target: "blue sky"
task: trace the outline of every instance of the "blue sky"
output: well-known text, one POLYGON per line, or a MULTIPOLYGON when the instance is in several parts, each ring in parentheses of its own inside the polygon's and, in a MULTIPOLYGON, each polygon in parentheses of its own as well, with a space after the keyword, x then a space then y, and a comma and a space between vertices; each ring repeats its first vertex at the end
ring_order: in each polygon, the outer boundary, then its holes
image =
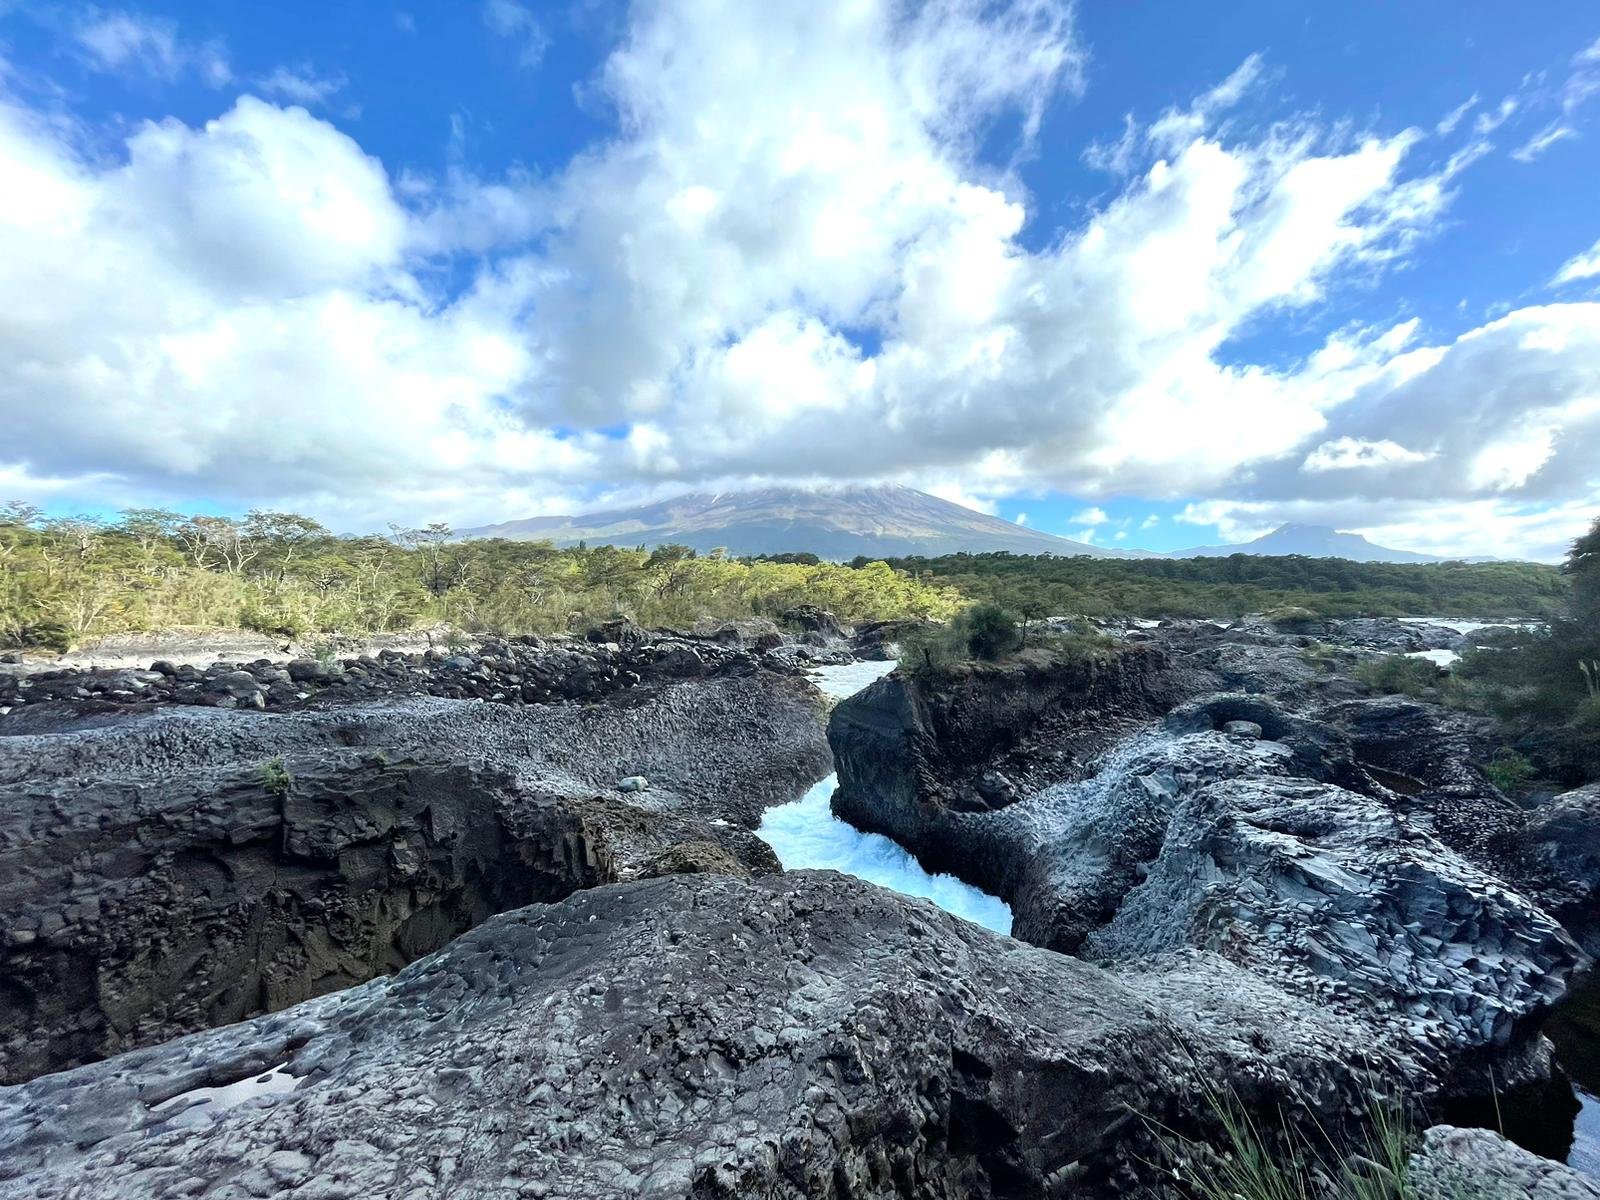
POLYGON ((1578 4, 1527 12, 1491 4, 1063 3, 1052 0, 938 0, 925 4, 489 2, 478 4, 0 4, 0 370, 0 491, 71 512, 153 503, 188 509, 300 508, 348 530, 433 518, 464 524, 755 482, 904 481, 1068 537, 1157 549, 1248 538, 1283 520, 1325 521, 1394 544, 1447 553, 1555 556, 1600 507, 1600 13, 1578 4))

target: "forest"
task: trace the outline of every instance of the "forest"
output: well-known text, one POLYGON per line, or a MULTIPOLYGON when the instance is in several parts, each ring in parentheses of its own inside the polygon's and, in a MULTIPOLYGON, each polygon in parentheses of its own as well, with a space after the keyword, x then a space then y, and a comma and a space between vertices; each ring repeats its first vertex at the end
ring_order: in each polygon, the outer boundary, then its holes
POLYGON ((1561 614, 1569 591, 1558 567, 1524 562, 1413 564, 1363 563, 1343 559, 1238 555, 1221 558, 1173 559, 1121 559, 1018 555, 1000 552, 891 559, 888 564, 928 584, 955 588, 973 600, 991 602, 1024 616, 1231 617, 1283 607, 1298 607, 1328 617, 1400 615, 1549 618, 1561 614))
POLYGON ((26 504, 0 505, 0 646, 65 650, 104 633, 179 628, 244 628, 301 639, 447 625, 471 633, 519 634, 576 631, 621 614, 651 626, 687 627, 698 620, 777 615, 800 603, 818 604, 849 622, 904 617, 949 618, 966 603, 953 587, 916 580, 879 562, 854 567, 811 561, 742 561, 671 546, 650 550, 599 546, 557 550, 545 543, 456 539, 448 527, 392 528, 387 536, 340 537, 300 514, 256 511, 242 519, 131 509, 111 523, 83 517, 50 518, 26 504))
POLYGON ((1527 563, 1408 565, 1250 556, 1189 560, 1121 560, 986 553, 833 564, 804 553, 742 559, 675 546, 626 548, 603 545, 558 549, 541 542, 457 539, 447 526, 392 527, 385 536, 339 536, 301 514, 254 510, 242 519, 133 508, 114 520, 48 516, 25 503, 0 505, 0 646, 63 650, 105 633, 176 628, 244 628, 301 639, 447 625, 471 633, 548 633, 581 629, 620 613, 648 625, 686 627, 699 620, 776 615, 802 602, 823 606, 847 621, 912 617, 947 619, 975 602, 995 603, 1021 616, 1229 617, 1289 605, 1331 616, 1402 614, 1550 617, 1560 614, 1569 590, 1559 568, 1527 563))

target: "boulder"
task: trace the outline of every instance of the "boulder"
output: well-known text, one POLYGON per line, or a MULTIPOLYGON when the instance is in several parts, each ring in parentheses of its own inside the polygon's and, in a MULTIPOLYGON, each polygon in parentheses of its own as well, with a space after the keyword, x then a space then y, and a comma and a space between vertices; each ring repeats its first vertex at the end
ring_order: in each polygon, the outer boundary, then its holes
POLYGON ((1600 955, 1600 782, 1564 793, 1527 813, 1524 839, 1549 874, 1548 901, 1551 907, 1583 939, 1591 954, 1600 955))
POLYGON ((585 636, 588 641, 594 643, 609 643, 625 648, 632 648, 642 644, 650 639, 650 635, 631 618, 617 617, 593 628, 585 636))
POLYGON ((1191 955, 1154 974, 1120 974, 995 935, 920 902, 832 873, 797 872, 749 882, 714 873, 611 885, 497 917, 396 975, 267 1016, 0 1091, 0 1195, 35 1200, 130 1200, 188 1194, 394 1198, 434 1195, 595 1198, 901 1196, 962 1200, 1069 1194, 1089 1198, 1145 1194, 1156 1174, 1156 1125, 1199 1133, 1208 1116, 1194 1096, 1218 1089, 1302 1114, 1303 1134, 1340 1129, 1361 1109, 1361 1077, 1343 1067, 1339 1019, 1269 988, 1217 956, 1191 955))
POLYGON ((874 661, 884 661, 894 658, 898 652, 900 644, 910 635, 936 627, 934 622, 913 619, 876 622, 870 622, 857 625, 852 640, 852 651, 857 658, 874 661))
POLYGON ((234 706, 260 708, 265 707, 264 689, 256 677, 246 670, 231 670, 207 676, 204 688, 206 693, 223 701, 231 701, 234 706))
POLYGON ((805 633, 815 634, 829 641, 843 639, 848 636, 833 613, 812 604, 801 604, 780 613, 779 620, 805 633))
POLYGON ((1410 1158, 1409 1181, 1417 1200, 1462 1200, 1468 1198, 1526 1197, 1530 1200, 1600 1200, 1600 1182, 1555 1161, 1532 1154, 1490 1130, 1439 1125, 1426 1130, 1422 1145, 1410 1158))

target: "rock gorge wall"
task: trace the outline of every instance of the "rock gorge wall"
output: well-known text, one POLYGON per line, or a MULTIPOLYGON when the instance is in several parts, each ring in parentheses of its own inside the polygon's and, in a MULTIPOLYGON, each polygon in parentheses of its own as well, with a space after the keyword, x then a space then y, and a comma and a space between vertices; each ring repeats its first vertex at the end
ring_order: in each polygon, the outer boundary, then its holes
POLYGON ((1298 642, 1258 630, 1220 654, 1215 633, 1129 645, 1091 674, 1076 660, 1055 670, 1027 661, 921 678, 890 677, 837 707, 829 731, 841 783, 833 801, 838 815, 907 844, 930 870, 948 870, 1012 904, 1016 936, 1070 954, 1131 967, 1184 948, 1220 953, 1254 975, 1365 1025, 1364 1053, 1381 1047, 1410 1094, 1445 1101, 1484 1094, 1491 1066, 1498 1086, 1539 1085, 1552 1070, 1539 1025, 1588 961, 1551 906, 1551 871, 1535 869, 1540 853, 1523 814, 1472 767, 1457 717, 1429 706, 1383 698, 1351 699, 1345 686, 1304 683, 1298 642), (1164 705, 1193 696, 1156 721, 1164 705))
POLYGON ((1159 647, 1140 645, 1108 658, 1088 657, 1061 662, 1036 652, 1004 665, 967 664, 935 680, 902 669, 839 704, 830 720, 829 737, 841 783, 833 798, 834 813, 862 830, 887 834, 912 851, 929 871, 949 873, 1004 896, 996 885, 1003 863, 970 861, 984 847, 966 843, 961 834, 963 815, 1001 810, 1029 791, 1083 774, 1093 756, 1148 719, 1163 712, 1195 686, 1159 647))
POLYGON ((180 708, 75 718, 54 732, 0 737, 0 1082, 9 1083, 277 1008, 388 973, 437 949, 490 915, 609 881, 687 868, 747 873, 778 870, 771 852, 752 832, 766 806, 797 794, 828 771, 821 698, 806 680, 757 670, 747 674, 638 688, 597 703, 518 707, 418 697, 279 715, 180 708), (617 789, 628 776, 649 780, 641 793, 617 789))
POLYGON ((377 755, 346 751, 298 773, 282 795, 265 786, 259 771, 189 776, 165 786, 92 782, 65 797, 48 791, 5 795, 0 846, 0 903, 8 922, 0 957, 0 1082, 10 1083, 293 1004, 388 973, 436 949, 498 911, 559 897, 614 877, 609 853, 580 816, 551 798, 522 791, 507 774, 459 765, 392 764, 377 755))

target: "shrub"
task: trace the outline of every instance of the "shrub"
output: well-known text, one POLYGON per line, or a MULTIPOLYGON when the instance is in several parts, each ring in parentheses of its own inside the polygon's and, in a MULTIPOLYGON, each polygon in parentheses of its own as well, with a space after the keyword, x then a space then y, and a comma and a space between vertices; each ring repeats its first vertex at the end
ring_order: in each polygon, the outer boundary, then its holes
POLYGON ((1261 615, 1276 627, 1291 627, 1304 626, 1318 620, 1317 614, 1305 607, 1287 605, 1269 609, 1261 615))
POLYGON ((944 674, 968 657, 963 639, 953 625, 927 627, 911 630, 902 636, 899 647, 900 668, 913 676, 929 678, 944 674))
POLYGON ((1444 674, 1439 667, 1427 659, 1401 654, 1395 654, 1363 662, 1356 668, 1355 675, 1358 680, 1374 690, 1387 694, 1401 694, 1412 697, 1422 697, 1435 692, 1444 674))
POLYGON ((1600 695, 1588 696, 1579 703, 1569 724, 1577 734, 1600 738, 1600 695))
POLYGON ((1040 636, 1037 643, 1042 648, 1048 651, 1055 660, 1065 662, 1104 661, 1114 654, 1119 644, 1117 640, 1091 627, 1085 625, 1062 631, 1051 631, 1040 636))
POLYGON ((63 623, 52 621, 42 621, 34 624, 22 626, 16 641, 18 645, 35 647, 61 653, 69 652, 75 643, 72 633, 63 623))
POLYGON ((978 604, 957 617, 954 626, 971 657, 986 661, 995 661, 1021 646, 1021 634, 1018 619, 996 604, 978 604))
MULTIPOLYGON (((1416 1200, 1417 1190, 1411 1178, 1410 1157, 1419 1140, 1401 1102, 1375 1095, 1369 1098, 1369 1114, 1363 1136, 1352 1146, 1337 1145, 1324 1131, 1310 1137, 1288 1128, 1257 1122, 1234 1096, 1209 1096, 1212 1119, 1222 1128, 1221 1146, 1210 1146, 1157 1129, 1174 1183, 1195 1200, 1416 1200)), ((1458 1200, 1489 1200, 1463 1192, 1458 1200)))
POLYGON ((261 764, 259 771, 259 779, 264 789, 270 794, 281 797, 287 794, 292 784, 292 778, 281 756, 277 756, 261 764))
POLYGON ((1501 748, 1484 768, 1484 774, 1499 790, 1509 795, 1520 792, 1535 775, 1536 771, 1529 759, 1517 751, 1507 748, 1501 748))

